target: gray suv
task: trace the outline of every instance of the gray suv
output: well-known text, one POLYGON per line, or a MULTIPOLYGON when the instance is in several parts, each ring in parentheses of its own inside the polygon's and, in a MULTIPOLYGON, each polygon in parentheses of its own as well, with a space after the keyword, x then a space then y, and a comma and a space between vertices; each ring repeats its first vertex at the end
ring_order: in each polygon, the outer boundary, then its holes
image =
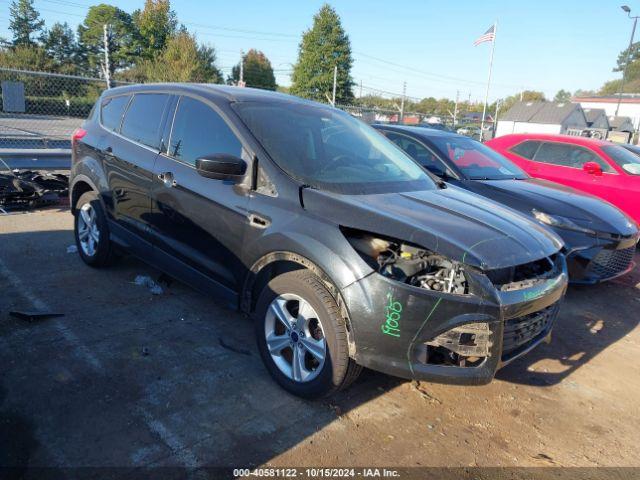
POLYGON ((78 250, 83 261, 94 268, 109 265, 117 251, 128 251, 180 280, 249 314, 254 320, 259 351, 271 376, 289 392, 309 398, 327 395, 352 383, 363 366, 401 377, 462 384, 482 384, 491 381, 497 369, 548 339, 568 281, 561 240, 551 231, 508 208, 439 181, 378 132, 348 114, 320 104, 273 92, 211 85, 157 84, 110 89, 102 95, 86 122, 74 133, 70 193, 78 250))

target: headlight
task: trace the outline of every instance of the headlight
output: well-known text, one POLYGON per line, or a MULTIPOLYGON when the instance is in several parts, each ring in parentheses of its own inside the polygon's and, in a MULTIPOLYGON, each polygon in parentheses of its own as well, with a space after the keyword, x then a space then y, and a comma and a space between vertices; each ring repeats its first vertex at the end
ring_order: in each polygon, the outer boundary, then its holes
POLYGON ((385 277, 404 283, 429 290, 453 294, 469 294, 469 288, 462 264, 418 246, 412 245, 405 242, 356 230, 343 228, 342 230, 351 245, 372 268, 385 277))
POLYGON ((571 220, 565 217, 554 215, 552 215, 533 209, 532 213, 537 220, 545 224, 553 227, 575 231, 593 235, 597 235, 595 231, 578 225, 571 220))

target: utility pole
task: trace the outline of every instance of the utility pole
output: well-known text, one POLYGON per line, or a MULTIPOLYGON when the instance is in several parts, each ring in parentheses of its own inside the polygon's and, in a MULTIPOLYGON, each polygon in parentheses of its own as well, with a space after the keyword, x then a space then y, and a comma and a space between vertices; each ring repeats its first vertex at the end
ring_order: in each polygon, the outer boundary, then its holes
POLYGON ((337 65, 335 65, 334 68, 333 85, 332 102, 332 106, 336 107, 335 106, 336 100, 337 80, 337 65))
POLYGON ((402 94, 400 111, 399 122, 397 122, 401 124, 404 123, 404 109, 405 105, 406 89, 406 82, 407 81, 403 82, 403 89, 402 94))
POLYGON ((520 92, 520 101, 524 101, 523 100, 524 87, 523 86, 520 92))
POLYGON ((458 104, 459 102, 459 90, 457 90, 456 93, 456 97, 454 110, 453 117, 453 126, 455 127, 457 124, 458 104))
POLYGON ((496 103, 495 113, 493 121, 493 134, 492 138, 494 138, 496 134, 497 130, 498 120, 498 115, 500 104, 502 100, 497 98, 496 103))
POLYGON ((618 99, 617 105, 616 107, 615 116, 618 116, 620 106, 623 94, 624 87, 627 74, 627 70, 631 59, 631 53, 633 45, 633 42, 637 24, 638 16, 631 16, 631 9, 626 5, 621 7, 627 14, 629 18, 634 20, 628 49, 627 54, 627 58, 623 72, 618 99))
POLYGON ((103 72, 107 85, 107 89, 111 88, 110 68, 109 51, 109 34, 110 26, 104 23, 103 28, 103 35, 104 55, 104 59, 103 72))
POLYGON ((242 49, 240 52, 241 55, 240 64, 239 79, 238 86, 243 87, 245 86, 244 77, 244 53, 242 49))
POLYGON ((360 81, 360 85, 359 98, 362 98, 362 78, 360 81))

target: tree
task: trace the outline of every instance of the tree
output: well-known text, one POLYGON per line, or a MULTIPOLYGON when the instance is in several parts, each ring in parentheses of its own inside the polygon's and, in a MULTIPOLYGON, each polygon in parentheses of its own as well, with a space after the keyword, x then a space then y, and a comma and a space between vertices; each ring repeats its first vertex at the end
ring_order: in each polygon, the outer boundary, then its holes
POLYGON ((13 33, 13 46, 32 46, 36 45, 34 38, 42 29, 44 25, 44 20, 40 19, 39 14, 33 4, 33 0, 14 0, 10 6, 10 15, 9 28, 13 33))
POLYGON ((546 97, 545 97, 543 92, 537 91, 525 90, 521 94, 517 94, 504 98, 500 106, 500 111, 505 112, 509 110, 514 104, 521 100, 527 102, 535 102, 546 101, 546 97))
POLYGON ((78 36, 80 48, 84 51, 84 55, 90 71, 95 74, 101 72, 104 57, 103 36, 104 25, 109 25, 109 34, 108 38, 110 65, 110 75, 114 74, 116 70, 126 68, 132 65, 137 53, 136 49, 138 34, 131 17, 128 13, 114 6, 106 4, 101 4, 90 7, 83 22, 78 28, 78 36))
POLYGON ((134 68, 122 73, 120 77, 127 80, 140 81, 167 82, 199 82, 222 83, 222 74, 215 64, 216 55, 213 47, 197 44, 195 37, 186 32, 179 32, 168 39, 166 48, 152 59, 145 59, 139 62, 134 68))
POLYGON ((37 46, 29 46, 19 45, 14 47, 0 50, 0 65, 6 68, 41 71, 53 71, 55 67, 53 62, 42 48, 37 46))
POLYGON ((351 70, 353 62, 349 38, 342 27, 340 19, 335 10, 325 3, 314 17, 312 27, 304 33, 299 48, 298 59, 293 71, 291 91, 292 94, 324 102, 332 97, 334 69, 337 65, 337 80, 336 103, 351 103, 354 98, 352 90, 354 83, 351 76, 351 70))
POLYGON ((48 56, 61 68, 57 69, 66 73, 76 72, 78 68, 78 47, 74 33, 66 22, 62 23, 56 22, 53 26, 42 35, 41 40, 42 46, 48 56))
POLYGON ((139 34, 138 40, 140 48, 140 55, 144 58, 150 59, 159 54, 164 50, 170 37, 176 33, 177 27, 177 18, 175 13, 171 8, 169 0, 146 0, 145 5, 143 10, 134 12, 133 17, 134 22, 137 27, 139 34))
MULTIPOLYGON (((263 52, 251 48, 242 58, 243 66, 243 77, 244 81, 248 87, 252 87, 272 90, 276 90, 276 83, 273 69, 270 62, 263 52)), ((240 78, 240 65, 238 64, 232 68, 232 73, 229 79, 231 83, 236 84, 240 78)))
POLYGON ((571 98, 571 92, 567 91, 563 89, 560 89, 556 94, 554 97, 553 101, 555 102, 562 103, 569 102, 571 98))

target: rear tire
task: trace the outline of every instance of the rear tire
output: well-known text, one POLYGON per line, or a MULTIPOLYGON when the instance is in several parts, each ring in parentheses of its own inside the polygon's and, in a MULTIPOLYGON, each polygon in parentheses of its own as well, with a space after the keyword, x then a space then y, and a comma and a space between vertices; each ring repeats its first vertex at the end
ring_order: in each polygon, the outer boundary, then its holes
POLYGON ((88 265, 92 267, 104 267, 112 264, 115 259, 114 251, 114 247, 109 237, 109 232, 108 225, 105 213, 97 194, 92 191, 81 195, 76 205, 76 212, 74 222, 74 230, 76 245, 81 259, 88 265))
POLYGON ((263 361, 270 374, 279 385, 294 395, 310 399, 324 397, 346 387, 356 379, 362 369, 349 357, 346 326, 336 301, 318 277, 309 270, 298 270, 280 275, 271 280, 263 290, 258 300, 255 314, 255 329, 258 347, 263 361))

